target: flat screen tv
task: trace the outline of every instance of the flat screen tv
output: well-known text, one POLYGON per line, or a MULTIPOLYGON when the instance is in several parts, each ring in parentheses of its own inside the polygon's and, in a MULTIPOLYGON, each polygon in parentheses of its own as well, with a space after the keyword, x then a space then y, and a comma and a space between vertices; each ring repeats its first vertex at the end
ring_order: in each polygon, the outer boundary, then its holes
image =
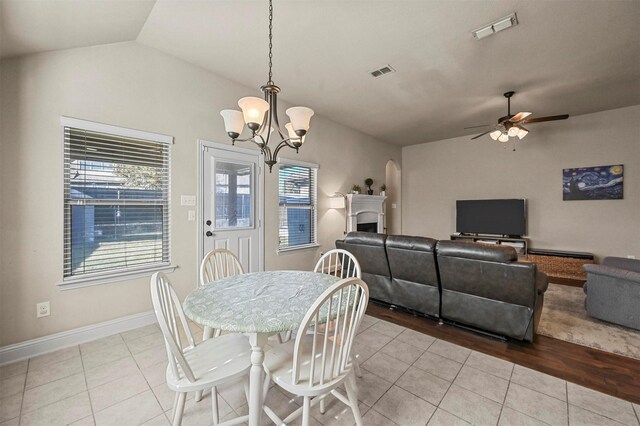
POLYGON ((456 200, 456 231, 462 233, 485 234, 493 234, 515 236, 521 236, 526 235, 526 200, 522 199, 494 199, 490 200, 456 200))

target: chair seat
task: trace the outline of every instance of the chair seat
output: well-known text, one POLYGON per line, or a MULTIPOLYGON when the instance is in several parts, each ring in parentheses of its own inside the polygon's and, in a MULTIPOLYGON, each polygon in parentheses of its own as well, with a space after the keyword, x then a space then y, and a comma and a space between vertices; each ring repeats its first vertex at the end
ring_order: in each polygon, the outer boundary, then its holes
POLYGON ((191 349, 186 350, 184 355, 194 374, 196 381, 191 383, 179 370, 181 378, 176 378, 168 365, 166 375, 168 387, 172 390, 178 392, 187 392, 199 390, 235 380, 247 374, 251 367, 251 347, 246 337, 239 334, 229 334, 203 341, 191 349))
MULTIPOLYGON (((322 372, 320 361, 322 355, 324 334, 318 334, 316 338, 316 348, 315 352, 316 364, 314 370, 314 381, 316 385, 311 389, 309 385, 310 365, 312 357, 313 341, 314 335, 308 334, 303 337, 303 347, 301 363, 301 373, 297 384, 293 383, 293 363, 295 340, 290 340, 271 349, 265 355, 264 368, 274 382, 290 393, 302 396, 315 396, 324 394, 340 385, 346 378, 347 374, 341 374, 339 378, 326 382, 322 385, 318 385, 322 372)), ((327 353, 331 353, 333 343, 331 339, 327 343, 327 353)), ((328 375, 330 370, 329 361, 325 367, 325 379, 328 375)), ((336 354, 334 364, 337 364, 337 353, 340 347, 336 346, 336 354)), ((350 361, 345 372, 347 372, 353 367, 350 361)))

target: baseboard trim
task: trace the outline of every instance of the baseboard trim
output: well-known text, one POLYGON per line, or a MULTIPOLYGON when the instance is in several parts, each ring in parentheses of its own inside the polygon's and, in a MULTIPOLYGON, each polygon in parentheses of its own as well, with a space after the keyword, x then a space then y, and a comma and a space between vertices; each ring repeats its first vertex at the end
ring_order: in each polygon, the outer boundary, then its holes
POLYGON ((148 311, 123 317, 46 336, 2 347, 0 347, 0 366, 47 353, 88 342, 93 340, 134 329, 157 322, 153 311, 148 311))

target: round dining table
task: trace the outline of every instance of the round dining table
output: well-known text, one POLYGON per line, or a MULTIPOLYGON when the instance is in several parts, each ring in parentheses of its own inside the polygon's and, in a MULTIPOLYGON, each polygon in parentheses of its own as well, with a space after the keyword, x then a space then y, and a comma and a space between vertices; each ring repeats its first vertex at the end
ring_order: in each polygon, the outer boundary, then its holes
POLYGON ((259 426, 263 409, 264 359, 264 348, 270 335, 296 330, 314 301, 329 287, 341 279, 332 275, 303 271, 266 271, 238 275, 214 281, 191 292, 184 301, 184 312, 191 320, 204 326, 231 332, 243 333, 247 335, 252 349, 249 392, 249 426, 259 426))

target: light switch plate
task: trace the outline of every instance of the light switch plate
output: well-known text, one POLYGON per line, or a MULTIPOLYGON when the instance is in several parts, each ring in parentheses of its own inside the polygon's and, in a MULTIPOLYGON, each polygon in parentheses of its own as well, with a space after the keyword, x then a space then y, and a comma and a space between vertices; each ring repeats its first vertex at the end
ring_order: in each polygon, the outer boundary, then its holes
POLYGON ((181 195, 181 206, 195 206, 196 204, 196 196, 192 195, 181 195))

